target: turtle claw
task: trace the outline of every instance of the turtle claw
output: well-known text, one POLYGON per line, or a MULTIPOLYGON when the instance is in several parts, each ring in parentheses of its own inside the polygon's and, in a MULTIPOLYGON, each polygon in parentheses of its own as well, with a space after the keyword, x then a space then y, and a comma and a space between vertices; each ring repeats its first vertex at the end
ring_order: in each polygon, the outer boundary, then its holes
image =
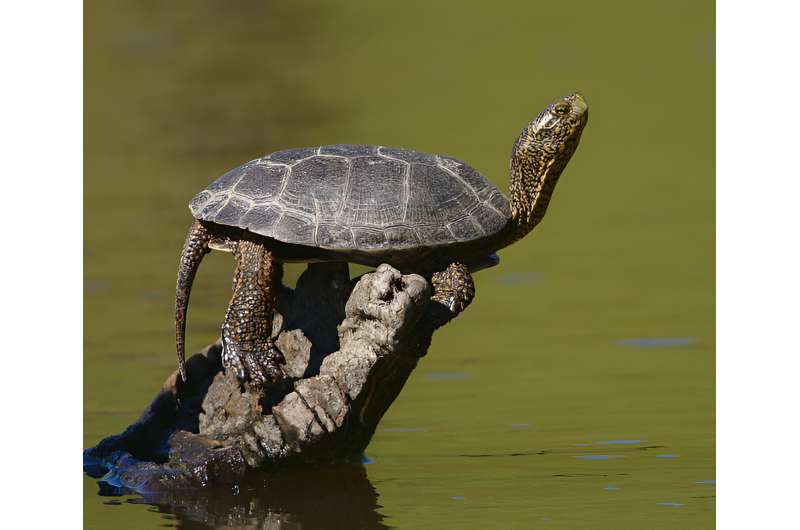
POLYGON ((460 312, 462 308, 460 307, 459 306, 457 297, 453 296, 452 296, 447 300, 446 304, 451 313, 455 313, 460 312))
POLYGON ((242 383, 250 383, 256 387, 268 387, 286 377, 281 367, 287 362, 281 351, 270 341, 264 351, 238 351, 229 344, 224 343, 222 358, 224 367, 228 370, 232 370, 242 383))
POLYGON ((270 341, 265 351, 243 352, 242 360, 247 372, 247 379, 259 387, 270 386, 286 376, 280 366, 286 363, 285 358, 278 348, 270 341))

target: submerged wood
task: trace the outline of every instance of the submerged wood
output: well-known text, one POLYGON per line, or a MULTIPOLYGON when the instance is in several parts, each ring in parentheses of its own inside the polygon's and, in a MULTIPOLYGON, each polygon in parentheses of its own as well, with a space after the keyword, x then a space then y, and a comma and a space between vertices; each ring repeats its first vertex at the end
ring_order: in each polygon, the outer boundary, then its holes
POLYGON ((427 280, 417 275, 404 275, 387 264, 351 282, 346 264, 310 264, 293 290, 284 287, 279 294, 274 326, 278 345, 286 358, 287 379, 263 394, 240 384, 233 374, 224 374, 220 360, 221 345, 214 344, 187 360, 188 384, 181 381, 177 369, 167 380, 163 388, 137 422, 120 435, 111 436, 84 452, 84 470, 107 487, 146 494, 205 486, 229 486, 237 483, 251 470, 268 470, 275 467, 359 460, 383 415, 399 394, 418 361, 426 353, 434 331, 449 320, 451 314, 440 304, 429 300, 432 292, 427 280))

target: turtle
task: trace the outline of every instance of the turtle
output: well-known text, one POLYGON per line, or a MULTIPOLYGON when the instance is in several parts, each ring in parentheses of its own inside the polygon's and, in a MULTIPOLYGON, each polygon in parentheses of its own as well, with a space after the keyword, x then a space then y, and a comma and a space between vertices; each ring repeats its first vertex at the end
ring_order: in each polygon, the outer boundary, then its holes
POLYGON ((514 143, 509 164, 509 195, 508 199, 471 165, 452 157, 384 146, 343 144, 282 150, 250 161, 222 175, 192 199, 189 208, 194 218, 180 255, 176 294, 176 347, 181 378, 186 381, 184 361, 186 315, 192 283, 204 255, 213 249, 233 253, 236 261, 232 295, 221 330, 223 369, 232 370, 243 384, 266 388, 282 379, 284 358, 271 337, 276 292, 281 285, 284 262, 344 262, 376 267, 385 262, 404 273, 416 273, 428 278, 433 288, 432 300, 439 303, 452 319, 472 302, 475 291, 471 272, 498 264, 497 251, 521 239, 542 220, 560 175, 576 149, 588 117, 588 104, 578 92, 556 99, 524 127, 514 143))

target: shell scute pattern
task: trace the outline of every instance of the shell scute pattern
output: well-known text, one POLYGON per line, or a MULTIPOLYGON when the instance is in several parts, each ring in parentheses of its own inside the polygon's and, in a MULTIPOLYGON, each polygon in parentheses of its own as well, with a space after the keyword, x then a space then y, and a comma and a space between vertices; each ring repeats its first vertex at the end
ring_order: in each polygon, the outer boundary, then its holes
POLYGON ((272 237, 276 225, 282 214, 283 210, 275 205, 256 205, 252 208, 242 217, 241 222, 242 227, 269 237, 272 237))
POLYGON ((385 229, 385 236, 387 244, 393 247, 400 248, 404 246, 418 246, 422 244, 420 237, 414 229, 404 226, 393 226, 385 229))
POLYGON ((495 189, 487 202, 490 205, 505 218, 507 218, 511 216, 510 204, 506 198, 500 193, 495 189))
POLYGON ((331 155, 349 157, 376 155, 378 151, 377 146, 368 145, 346 144, 321 146, 318 154, 325 155, 331 155))
POLYGON ((313 156, 316 152, 317 148, 310 147, 308 148, 300 148, 284 150, 273 153, 264 158, 268 160, 277 162, 289 165, 306 158, 313 156))
POLYGON ((346 226, 367 226, 384 228, 402 221, 404 197, 404 175, 407 166, 403 162, 374 156, 355 158, 352 162, 348 190, 337 223, 346 226))
POLYGON ((206 205, 206 204, 212 196, 212 193, 204 190, 195 196, 190 203, 190 209, 193 213, 201 211, 201 208, 206 205))
POLYGON ((384 156, 401 160, 410 163, 421 163, 435 166, 439 164, 436 156, 427 153, 423 153, 407 149, 387 147, 381 147, 378 152, 384 156))
POLYGON ((234 183, 239 179, 242 173, 252 162, 248 162, 242 166, 230 170, 214 181, 207 187, 207 190, 212 192, 229 190, 234 183))
POLYGON ((197 205, 198 213, 194 215, 199 218, 211 220, 215 218, 216 214, 224 207, 228 199, 228 194, 222 192, 221 194, 213 195, 206 201, 197 205))
POLYGON ((490 234, 495 233, 497 226, 505 223, 506 219, 493 208, 485 204, 482 204, 472 212, 471 215, 477 222, 486 234, 490 234))
POLYGON ((422 240, 423 244, 432 246, 437 245, 451 243, 454 239, 450 231, 444 226, 419 226, 416 230, 422 240))
POLYGON ((282 241, 292 241, 300 244, 313 245, 314 239, 315 225, 308 220, 286 212, 279 220, 275 228, 273 237, 282 241))
POLYGON ((333 224, 320 224, 317 229, 316 240, 317 245, 323 248, 334 248, 351 249, 356 248, 352 232, 349 228, 333 224))
POLYGON ((380 229, 366 228, 353 228, 352 232, 355 240, 356 248, 374 248, 382 246, 385 244, 385 239, 384 230, 380 229))
POLYGON ((235 196, 230 196, 223 207, 215 214, 215 222, 226 225, 234 226, 238 226, 242 217, 251 208, 249 203, 235 196))
POLYGON ((467 164, 457 159, 447 156, 439 156, 440 165, 454 174, 458 178, 462 180, 475 191, 480 201, 486 201, 492 193, 496 190, 479 172, 467 164))
POLYGON ((502 194, 472 167, 452 157, 434 155, 398 148, 345 144, 280 151, 247 163, 224 174, 193 199, 189 207, 195 217, 221 224, 242 227, 259 234, 286 242, 332 249, 408 248, 439 245, 476 239, 493 234, 502 229, 510 215, 509 203, 502 194))
POLYGON ((343 199, 348 172, 349 158, 315 156, 299 162, 293 166, 285 188, 278 199, 286 209, 291 211, 302 212, 320 219, 332 219, 339 210, 343 199))
POLYGON ((447 226, 451 233, 457 240, 462 241, 473 239, 476 233, 484 233, 484 230, 480 224, 470 216, 454 221, 447 226))
POLYGON ((237 193, 251 198, 255 200, 273 200, 280 192, 282 184, 288 170, 287 166, 258 163, 243 167, 240 178, 233 189, 237 193))
POLYGON ((422 164, 413 164, 409 176, 409 195, 406 216, 407 222, 412 225, 438 225, 442 227, 449 222, 462 216, 477 204, 475 193, 446 171, 438 166, 430 166, 422 164))

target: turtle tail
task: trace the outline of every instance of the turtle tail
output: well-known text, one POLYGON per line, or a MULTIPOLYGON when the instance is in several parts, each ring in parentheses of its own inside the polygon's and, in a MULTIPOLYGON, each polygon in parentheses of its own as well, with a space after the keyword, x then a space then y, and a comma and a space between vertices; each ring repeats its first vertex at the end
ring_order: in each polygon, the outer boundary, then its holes
POLYGON ((183 381, 187 380, 185 368, 185 339, 186 317, 191 289, 195 275, 204 256, 210 251, 209 244, 211 235, 200 221, 195 221, 188 232, 180 257, 175 300, 175 313, 176 347, 180 374, 183 381))

